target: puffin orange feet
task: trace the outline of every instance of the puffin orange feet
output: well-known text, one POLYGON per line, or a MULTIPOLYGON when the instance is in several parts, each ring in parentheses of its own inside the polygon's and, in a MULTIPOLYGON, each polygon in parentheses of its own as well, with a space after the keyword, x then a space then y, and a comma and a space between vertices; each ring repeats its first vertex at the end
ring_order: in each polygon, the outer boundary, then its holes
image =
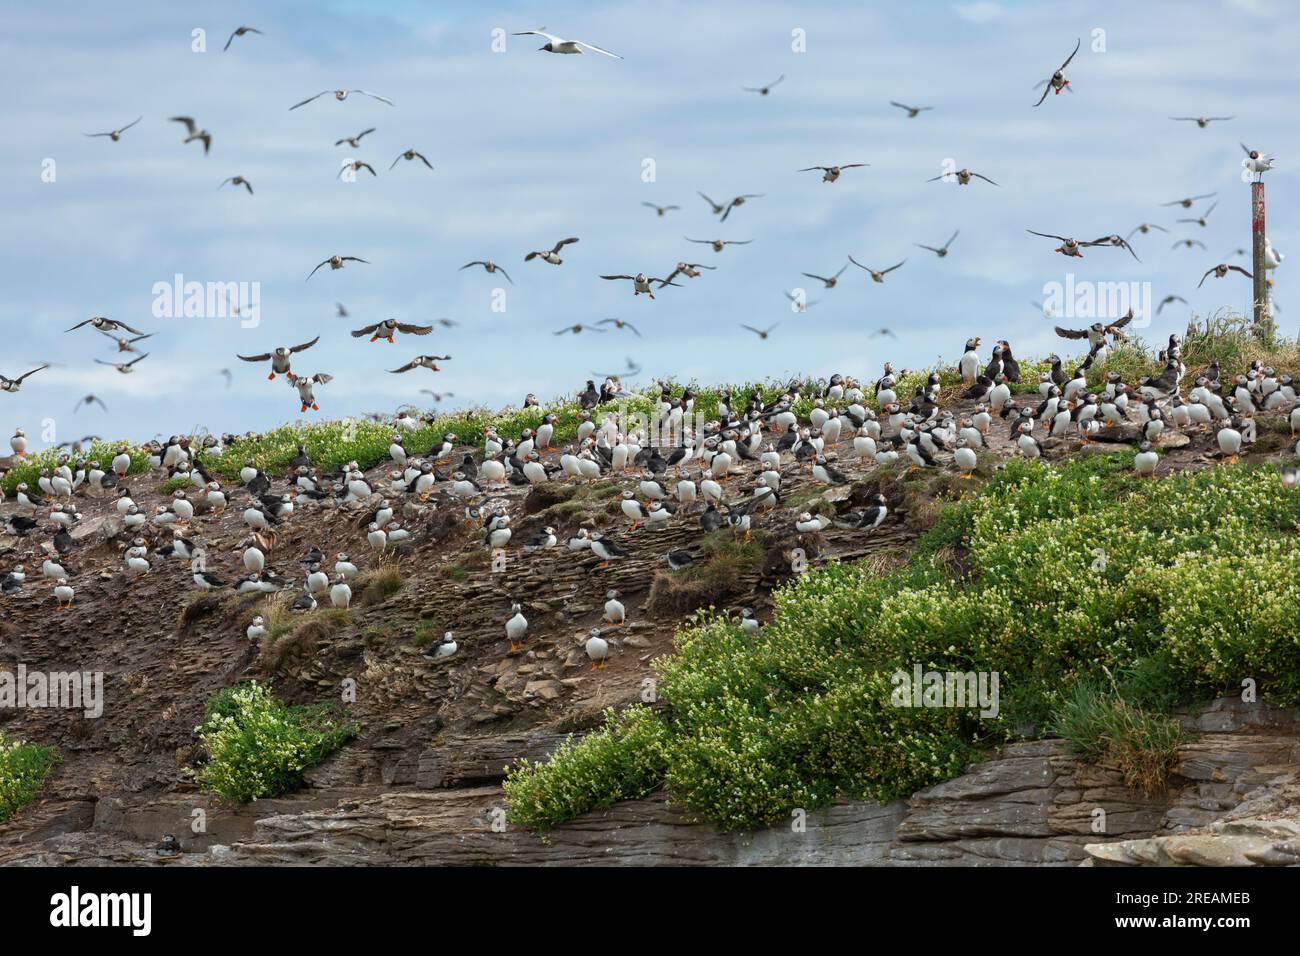
POLYGON ((374 335, 368 340, 372 343, 378 339, 379 337, 378 335, 374 335))
POLYGON ((268 380, 274 380, 276 376, 277 375, 273 372, 268 375, 268 380))
POLYGON ((310 408, 314 411, 318 411, 319 409, 317 404, 313 403, 310 408))

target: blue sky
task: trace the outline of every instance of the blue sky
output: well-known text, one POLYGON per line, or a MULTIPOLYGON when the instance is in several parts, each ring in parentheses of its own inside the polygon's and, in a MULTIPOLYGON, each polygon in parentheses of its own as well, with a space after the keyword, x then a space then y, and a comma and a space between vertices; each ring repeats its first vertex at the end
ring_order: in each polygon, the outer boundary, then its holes
MULTIPOLYGON (((323 418, 392 409, 428 388, 456 394, 443 405, 502 404, 574 391, 594 371, 617 371, 630 355, 652 376, 723 380, 838 372, 871 376, 885 359, 911 366, 956 359, 966 337, 1008 338, 1023 356, 1062 347, 1030 302, 1073 269, 1076 281, 1149 281, 1156 299, 1179 293, 1199 312, 1248 303, 1251 284, 1239 275, 1194 288, 1202 272, 1249 242, 1249 191, 1240 178, 1240 139, 1279 157, 1268 179, 1271 241, 1284 252, 1294 248, 1295 127, 1297 19, 1280 0, 1218 0, 1173 4, 969 2, 957 3, 604 3, 132 3, 125 13, 86 3, 8 10, 0 46, 9 95, 0 167, 2 372, 12 377, 43 361, 59 362, 0 400, 0 429, 55 419, 59 441, 90 433, 139 439, 204 425, 215 431, 266 428, 298 416, 295 392, 234 357, 323 336, 293 367, 336 376, 317 392, 323 418), (189 281, 259 283, 260 325, 244 329, 235 318, 153 318, 153 287, 179 272, 189 281), (130 377, 93 362, 114 357, 107 338, 68 326, 98 313, 157 333, 130 377), (1133 239, 1142 263, 1107 248, 1067 261, 1025 228, 1094 238, 1147 220, 1172 230, 1133 239), (649 301, 599 273, 663 273, 683 258, 719 267, 649 301), (537 37, 508 37, 506 52, 492 52, 493 34, 541 27, 614 50, 626 59, 541 54, 537 37), (459 326, 391 345, 354 340, 347 331, 391 316, 414 324, 449 316, 459 326), (1033 85, 1063 61, 1078 37, 1085 42, 1068 73, 1074 90, 1033 109, 1033 85), (876 267, 908 261, 881 286, 853 266, 829 292, 799 274, 835 272, 847 254, 876 267), (1217 190, 1220 204, 1203 230, 1160 202, 1217 190), (553 337, 560 327, 619 316, 642 331, 553 337), (925 183, 950 158, 1001 185, 925 183), (211 155, 182 142, 174 115, 189 114, 214 135, 211 155), (558 269, 522 256, 570 234, 581 238, 558 269), (324 98, 290 113, 292 103, 334 87, 365 88, 396 101, 324 98), (386 374, 420 352, 453 355, 441 373, 386 374), (717 198, 763 192, 719 225, 696 190, 717 198), (304 280, 313 265, 334 252, 371 261, 304 280), (353 156, 372 163, 380 175, 338 182, 339 162, 353 156), (870 162, 830 185, 801 166, 870 162), (459 265, 484 257, 505 265, 516 284, 459 265), (682 237, 755 239, 719 255, 682 237), (1169 115, 1236 115, 1203 131, 1169 115), (796 315, 782 293, 802 285, 815 305, 796 315), (84 137, 143 118, 119 143, 84 137), (941 245, 956 228, 962 232, 944 261, 913 244, 941 245), (413 146, 437 167, 389 163, 413 146), (909 121, 889 99, 936 107, 909 121), (217 183, 238 173, 254 183, 255 196, 217 183), (331 144, 374 125, 359 151, 331 144), (1182 235, 1204 240, 1208 250, 1169 250, 1182 235), (263 30, 220 50, 241 23, 263 30), (768 97, 741 92, 786 74, 768 97), (206 29, 207 53, 191 52, 191 31, 206 29), (780 325, 765 342, 738 327, 780 325), (110 408, 71 409, 89 391, 110 408), (661 220, 642 201, 682 206, 661 220), (492 311, 494 288, 506 288, 506 311, 492 311), (53 159, 57 178, 42 182, 42 162, 53 159)), ((1184 326, 1188 308, 1174 304, 1142 334, 1154 341, 1184 326)), ((1283 266, 1276 291, 1282 328, 1293 327, 1283 266)))

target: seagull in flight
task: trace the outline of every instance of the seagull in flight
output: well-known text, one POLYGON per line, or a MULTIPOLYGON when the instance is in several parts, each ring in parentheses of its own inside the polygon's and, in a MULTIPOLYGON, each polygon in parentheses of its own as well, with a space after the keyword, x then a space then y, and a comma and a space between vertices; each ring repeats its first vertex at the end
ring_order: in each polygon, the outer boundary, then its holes
POLYGON ((515 36, 522 36, 533 35, 545 38, 548 42, 538 50, 558 54, 583 54, 583 48, 614 58, 623 59, 620 55, 580 40, 569 40, 544 32, 544 27, 534 30, 514 33, 515 36))
POLYGON ((360 89, 350 90, 325 90, 300 102, 289 108, 290 112, 321 97, 332 93, 336 100, 341 102, 345 100, 349 94, 356 93, 378 100, 391 106, 396 106, 393 102, 385 97, 360 89))
POLYGON ((108 137, 115 142, 119 141, 122 133, 139 123, 143 117, 141 116, 134 121, 121 128, 107 132, 91 134, 83 134, 88 137, 108 137))
POLYGON ((199 141, 203 143, 205 155, 209 152, 211 141, 211 135, 208 131, 199 129, 194 119, 187 116, 170 117, 170 121, 183 123, 187 129, 187 135, 181 144, 187 144, 194 141, 199 141))

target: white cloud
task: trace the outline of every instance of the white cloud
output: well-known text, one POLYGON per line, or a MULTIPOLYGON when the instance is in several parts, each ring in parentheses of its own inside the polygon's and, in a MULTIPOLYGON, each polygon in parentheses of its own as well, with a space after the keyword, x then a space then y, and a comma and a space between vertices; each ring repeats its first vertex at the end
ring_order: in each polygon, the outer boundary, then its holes
POLYGON ((1010 12, 1000 5, 989 0, 976 0, 976 2, 954 5, 954 9, 958 16, 969 22, 982 24, 1000 21, 1006 19, 1010 12))

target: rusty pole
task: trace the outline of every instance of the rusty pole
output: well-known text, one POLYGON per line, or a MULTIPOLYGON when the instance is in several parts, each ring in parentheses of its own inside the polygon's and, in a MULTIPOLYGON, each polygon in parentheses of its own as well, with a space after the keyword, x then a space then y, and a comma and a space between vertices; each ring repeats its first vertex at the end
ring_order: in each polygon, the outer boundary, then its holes
POLYGON ((1268 295, 1265 262, 1265 195, 1263 181, 1251 183, 1252 237, 1253 265, 1253 328, 1256 335, 1266 334, 1271 318, 1268 313, 1268 295))

